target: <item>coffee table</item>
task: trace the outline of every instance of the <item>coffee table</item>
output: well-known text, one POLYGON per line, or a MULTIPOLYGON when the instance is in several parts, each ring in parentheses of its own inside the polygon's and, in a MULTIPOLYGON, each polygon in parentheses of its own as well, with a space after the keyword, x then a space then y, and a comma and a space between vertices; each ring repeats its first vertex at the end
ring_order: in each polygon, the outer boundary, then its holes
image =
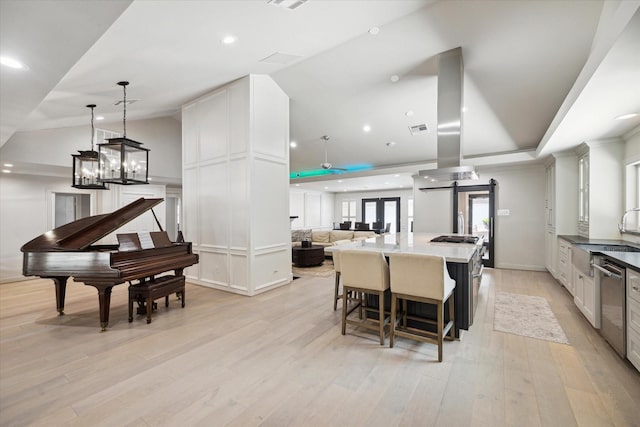
POLYGON ((292 260, 294 264, 298 267, 305 267, 319 265, 324 262, 324 246, 312 246, 310 247, 292 247, 292 260))

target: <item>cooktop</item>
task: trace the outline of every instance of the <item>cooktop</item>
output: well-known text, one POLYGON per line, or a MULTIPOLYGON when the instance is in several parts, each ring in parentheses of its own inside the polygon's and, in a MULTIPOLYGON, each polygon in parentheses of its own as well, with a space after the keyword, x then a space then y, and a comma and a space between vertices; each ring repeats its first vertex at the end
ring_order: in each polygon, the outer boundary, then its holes
POLYGON ((449 235, 442 235, 432 239, 431 242, 436 242, 459 243, 474 244, 478 241, 478 237, 474 236, 449 235))

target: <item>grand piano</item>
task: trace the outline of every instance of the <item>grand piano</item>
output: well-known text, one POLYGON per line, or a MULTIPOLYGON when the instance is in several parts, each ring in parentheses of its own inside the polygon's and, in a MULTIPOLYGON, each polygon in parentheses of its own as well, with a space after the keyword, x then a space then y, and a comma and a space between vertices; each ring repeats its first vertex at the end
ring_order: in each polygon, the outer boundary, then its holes
POLYGON ((87 217, 67 224, 44 233, 22 246, 24 275, 52 279, 55 285, 57 311, 63 315, 67 279, 72 276, 74 280, 94 287, 98 290, 101 328, 104 332, 108 325, 111 294, 113 286, 136 280, 153 280, 154 276, 173 270, 175 275, 182 275, 185 268, 198 263, 198 255, 192 253, 192 246, 190 242, 171 242, 166 232, 141 233, 139 238, 127 233, 124 244, 116 245, 92 245, 97 241, 139 216, 163 201, 162 198, 141 198, 111 213, 87 217))

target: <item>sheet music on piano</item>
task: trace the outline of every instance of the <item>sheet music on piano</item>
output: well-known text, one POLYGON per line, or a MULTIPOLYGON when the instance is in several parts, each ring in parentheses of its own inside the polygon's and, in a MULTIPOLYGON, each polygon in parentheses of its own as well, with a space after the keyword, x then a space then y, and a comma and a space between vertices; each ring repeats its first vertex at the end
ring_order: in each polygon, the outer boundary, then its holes
POLYGON ((152 238, 150 232, 139 232, 137 233, 140 244, 141 249, 150 249, 155 248, 155 246, 152 238))

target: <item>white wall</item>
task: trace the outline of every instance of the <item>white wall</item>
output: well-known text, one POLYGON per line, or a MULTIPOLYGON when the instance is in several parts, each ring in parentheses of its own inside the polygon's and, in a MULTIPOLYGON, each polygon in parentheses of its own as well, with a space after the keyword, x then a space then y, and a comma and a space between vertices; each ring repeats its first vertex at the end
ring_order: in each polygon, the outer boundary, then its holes
MULTIPOLYGON (((112 186, 112 190, 102 191, 78 190, 70 186, 70 178, 13 174, 0 174, 0 237, 0 282, 7 282, 25 279, 22 275, 22 258, 21 246, 36 237, 54 228, 53 216, 54 206, 53 200, 55 192, 91 195, 91 215, 111 212, 137 197, 164 197, 165 186, 155 185, 129 186, 112 186)), ((146 213, 124 227, 117 232, 158 230, 151 213, 146 213)), ((161 205, 154 209, 162 226, 165 220, 164 207, 161 205)), ((116 243, 115 235, 109 235, 97 243, 116 243)))
MULTIPOLYGON (((0 149, 0 157, 3 163, 13 163, 18 173, 22 164, 30 164, 63 167, 69 167, 68 175, 71 176, 72 154, 77 154, 77 150, 89 150, 91 145, 90 125, 34 131, 16 132, 0 149)), ((181 122, 169 117, 152 119, 127 121, 127 137, 142 143, 144 148, 150 149, 149 158, 149 176, 153 178, 156 183, 169 184, 180 184, 182 171, 181 164, 181 122)), ((96 127, 116 132, 122 132, 122 122, 118 123, 96 123, 96 127)))
POLYGON ((335 193, 296 189, 295 185, 290 188, 289 209, 290 216, 299 216, 291 222, 291 229, 331 229, 334 219, 335 193))
POLYGON ((292 281, 289 206, 289 98, 268 76, 250 75, 212 92, 184 106, 182 111, 183 135, 183 217, 184 233, 193 243, 193 250, 201 256, 199 264, 187 269, 185 274, 195 283, 250 296, 292 281))
MULTIPOLYGON (((640 201, 637 196, 638 191, 637 187, 636 168, 636 164, 640 162, 640 126, 625 135, 624 154, 624 158, 623 162, 625 166, 624 175, 624 210, 640 207, 640 201)), ((629 214, 627 224, 631 228, 635 227, 640 228, 638 219, 640 215, 629 214)), ((640 236, 628 234, 621 234, 623 240, 635 243, 640 243, 640 236)), ((620 221, 621 215, 618 221, 620 221)))
MULTIPOLYGON (((545 270, 545 190, 546 186, 544 164, 532 164, 506 167, 478 168, 481 178, 476 181, 462 181, 459 185, 478 185, 487 184, 491 178, 496 179, 496 209, 509 209, 510 216, 495 216, 495 268, 535 270, 545 270)), ((438 233, 452 233, 452 193, 445 190, 420 191, 416 189, 414 193, 414 230, 438 233), (434 228, 433 223, 438 223, 441 229, 434 228)), ((445 186, 451 184, 447 182, 436 186, 445 186)))
POLYGON ((345 192, 335 193, 335 204, 332 222, 337 222, 341 221, 342 215, 342 201, 356 201, 356 217, 359 222, 362 218, 362 199, 373 198, 396 197, 400 197, 400 214, 401 220, 400 231, 405 232, 409 230, 409 225, 407 222, 408 199, 413 198, 413 191, 406 189, 399 189, 395 190, 362 192, 345 192))

